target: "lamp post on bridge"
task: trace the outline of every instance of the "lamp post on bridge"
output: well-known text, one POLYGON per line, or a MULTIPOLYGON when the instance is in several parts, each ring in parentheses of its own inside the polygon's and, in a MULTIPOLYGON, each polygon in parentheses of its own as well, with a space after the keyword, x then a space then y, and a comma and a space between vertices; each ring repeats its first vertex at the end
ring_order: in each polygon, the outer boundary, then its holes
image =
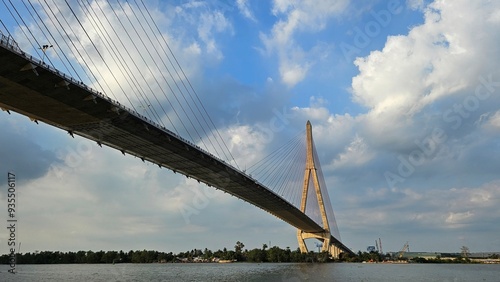
POLYGON ((46 55, 46 52, 48 49, 53 47, 53 45, 50 45, 46 44, 48 45, 43 45, 40 47, 38 48, 41 49, 43 53, 41 61, 42 61, 43 64, 44 60, 44 59, 46 55))

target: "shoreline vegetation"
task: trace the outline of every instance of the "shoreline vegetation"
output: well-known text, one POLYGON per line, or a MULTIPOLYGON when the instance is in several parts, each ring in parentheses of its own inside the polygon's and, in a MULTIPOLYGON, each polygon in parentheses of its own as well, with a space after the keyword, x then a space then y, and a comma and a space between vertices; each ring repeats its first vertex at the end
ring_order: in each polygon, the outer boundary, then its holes
MULTIPOLYGON (((196 249, 175 254, 171 252, 164 252, 149 250, 125 251, 83 251, 71 252, 49 251, 21 253, 16 255, 16 264, 104 264, 127 263, 216 263, 249 262, 261 263, 268 262, 301 262, 305 263, 318 262, 341 262, 374 263, 494 263, 500 263, 500 258, 498 254, 494 254, 488 257, 477 258, 465 256, 459 253, 451 254, 443 254, 433 258, 415 257, 411 258, 399 257, 397 253, 381 254, 377 252, 359 252, 354 255, 343 254, 337 259, 331 258, 328 253, 318 252, 301 253, 298 248, 292 251, 289 247, 282 249, 276 246, 270 248, 265 244, 260 248, 250 250, 244 249, 244 244, 238 241, 232 250, 225 249, 216 251, 196 249)), ((10 264, 11 254, 5 254, 0 257, 0 264, 10 264)))

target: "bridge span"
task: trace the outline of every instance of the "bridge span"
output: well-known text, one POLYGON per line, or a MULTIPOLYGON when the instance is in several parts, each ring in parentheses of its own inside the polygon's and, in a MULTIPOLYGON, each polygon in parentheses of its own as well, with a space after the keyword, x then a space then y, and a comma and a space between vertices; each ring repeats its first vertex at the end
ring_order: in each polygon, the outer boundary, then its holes
MULTIPOLYGON (((36 122, 40 121, 66 131, 72 136, 78 135, 96 142, 100 146, 105 145, 118 150, 125 154, 129 154, 192 178, 242 199, 272 214, 300 230, 309 233, 324 234, 325 229, 300 210, 253 178, 167 129, 149 120, 145 117, 49 66, 25 53, 7 37, 0 34, 0 107, 5 111, 12 111, 26 116, 36 122)), ((343 252, 351 253, 353 252, 332 235, 330 243, 343 252)))

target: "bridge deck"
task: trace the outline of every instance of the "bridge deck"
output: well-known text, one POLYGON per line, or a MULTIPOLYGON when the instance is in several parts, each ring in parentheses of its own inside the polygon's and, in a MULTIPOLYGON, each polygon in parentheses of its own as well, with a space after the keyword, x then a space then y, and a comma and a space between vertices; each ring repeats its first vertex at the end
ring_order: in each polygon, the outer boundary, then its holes
MULTIPOLYGON (((295 227, 308 232, 324 232, 323 228, 291 204, 252 178, 170 131, 155 124, 133 111, 108 98, 37 60, 26 55, 20 50, 0 41, 0 108, 13 111, 37 120, 119 150, 124 153, 130 154, 180 173, 236 196, 274 215, 295 227)), ((346 252, 353 253, 336 239, 332 237, 337 246, 346 252)))

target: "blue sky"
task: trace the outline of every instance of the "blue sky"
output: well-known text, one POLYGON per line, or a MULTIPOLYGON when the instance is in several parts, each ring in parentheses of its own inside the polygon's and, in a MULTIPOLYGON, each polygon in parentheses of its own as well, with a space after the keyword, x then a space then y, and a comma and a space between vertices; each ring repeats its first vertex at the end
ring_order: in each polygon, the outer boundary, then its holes
MULTIPOLYGON (((363 250, 380 236, 385 251, 397 251, 409 240, 410 250, 456 252, 465 244, 473 252, 500 250, 499 227, 500 180, 498 174, 500 155, 500 75, 498 68, 500 50, 500 5, 493 1, 348 1, 239 1, 234 2, 210 1, 144 1, 240 167, 248 167, 303 130, 307 120, 311 120, 316 144, 343 242, 354 250, 363 250), (287 129, 269 135, 267 131, 277 112, 286 114, 287 129)), ((0 171, 14 170, 19 174, 21 227, 18 235, 25 251, 44 250, 156 249, 176 252, 196 248, 231 248, 237 240, 250 248, 261 247, 263 243, 296 249, 295 229, 261 210, 233 197, 136 159, 77 137, 73 139, 64 132, 43 124, 36 125, 24 116, 0 112, 0 121, 4 134, 0 135, 0 171), (194 208, 197 212, 186 219, 185 208, 194 208)), ((0 18, 26 53, 37 53, 3 5, 0 18)), ((114 83, 106 72, 100 80, 112 81, 109 89, 99 89, 106 93, 117 90, 120 83, 126 88, 126 78, 118 76, 114 83)), ((65 50, 60 41, 46 53, 58 68, 70 74, 59 62, 55 52, 65 50)), ((92 31, 89 16, 74 6, 82 22, 92 31)), ((42 41, 43 37, 26 15, 26 23, 42 41)), ((0 250, 6 251, 6 233, 0 233, 0 250)), ((108 51, 100 49, 108 63, 114 67, 108 51)), ((87 79, 86 83, 99 90, 98 82, 87 79)), ((123 95, 116 91, 120 102, 128 104, 123 95)), ((16 3, 20 12, 26 11, 21 3, 16 3)), ((110 17, 111 24, 118 26, 116 18, 110 17)))

